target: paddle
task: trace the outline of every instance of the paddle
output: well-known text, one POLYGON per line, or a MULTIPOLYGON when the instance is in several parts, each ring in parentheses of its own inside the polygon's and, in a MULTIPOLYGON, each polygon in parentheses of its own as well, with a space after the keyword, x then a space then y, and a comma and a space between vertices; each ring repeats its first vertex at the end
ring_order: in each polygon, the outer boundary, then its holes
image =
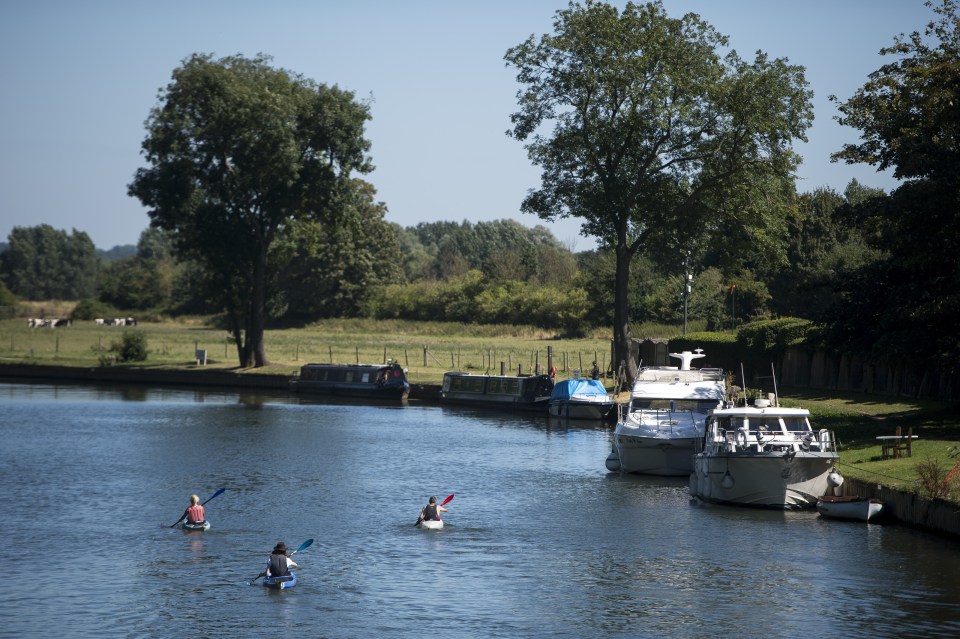
MULTIPOLYGON (((203 506, 214 498, 225 492, 225 487, 218 490, 210 497, 201 504, 199 505, 203 506)), ((174 527, 178 525, 185 517, 185 513, 174 523, 169 527, 174 527)))
MULTIPOLYGON (((299 552, 304 550, 314 543, 314 539, 310 538, 305 541, 296 549, 290 553, 291 558, 295 554, 299 552)), ((250 581, 250 585, 254 585, 259 578, 265 576, 266 572, 265 571, 260 573, 257 577, 250 581)))
MULTIPOLYGON (((454 498, 454 494, 451 494, 443 500, 439 505, 440 508, 448 503, 454 498)), ((415 525, 415 526, 419 526, 423 520, 422 515, 422 511, 415 525)))

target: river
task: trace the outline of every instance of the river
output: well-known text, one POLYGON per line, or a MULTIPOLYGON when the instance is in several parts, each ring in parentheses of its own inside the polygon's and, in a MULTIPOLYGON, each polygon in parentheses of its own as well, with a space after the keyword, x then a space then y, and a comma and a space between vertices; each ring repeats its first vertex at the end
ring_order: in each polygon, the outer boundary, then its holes
POLYGON ((418 404, 365 406, 249 392, 0 383, 0 528, 8 583, 0 600, 0 632, 7 637, 423 637, 742 637, 960 637, 960 542, 900 526, 822 520, 815 512, 777 512, 691 504, 684 480, 623 476, 605 471, 611 430, 599 425, 418 404), (249 585, 278 539, 293 549, 311 537, 315 543, 294 558, 300 563, 298 587, 280 592, 249 585), (193 534, 170 527, 194 492, 205 500, 220 488, 227 489, 205 506, 211 530, 193 534), (442 531, 423 531, 413 525, 428 497, 453 495, 442 531))

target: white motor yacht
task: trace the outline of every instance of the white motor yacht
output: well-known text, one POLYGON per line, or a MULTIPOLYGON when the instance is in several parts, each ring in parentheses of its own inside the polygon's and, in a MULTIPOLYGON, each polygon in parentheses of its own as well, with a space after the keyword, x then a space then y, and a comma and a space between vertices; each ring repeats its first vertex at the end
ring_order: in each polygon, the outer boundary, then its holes
POLYGON ((613 449, 606 461, 607 470, 663 476, 688 476, 692 470, 695 447, 703 440, 704 422, 708 411, 722 406, 726 396, 725 376, 721 368, 693 369, 691 361, 705 356, 699 348, 694 352, 670 353, 671 357, 680 359, 680 367, 658 366, 642 367, 638 371, 629 402, 625 408, 621 407, 613 437, 613 449))

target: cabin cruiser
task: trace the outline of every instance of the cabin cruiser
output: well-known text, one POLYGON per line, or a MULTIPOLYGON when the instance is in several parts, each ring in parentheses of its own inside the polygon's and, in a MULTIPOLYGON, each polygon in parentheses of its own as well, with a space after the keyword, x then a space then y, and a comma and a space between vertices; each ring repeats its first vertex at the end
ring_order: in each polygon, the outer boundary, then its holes
POLYGON ((614 413, 615 403, 601 381, 592 379, 573 378, 556 382, 553 388, 551 397, 548 403, 548 412, 550 416, 570 419, 603 420, 614 413))
POLYGON ((843 478, 835 469, 839 459, 832 431, 824 429, 814 431, 810 424, 808 410, 777 407, 767 400, 756 400, 755 406, 741 406, 714 410, 707 418, 702 448, 694 456, 694 470, 690 477, 690 492, 695 497, 708 502, 781 509, 814 508, 820 498, 842 485, 843 478))
POLYGON ((694 352, 670 353, 671 357, 680 359, 680 367, 658 366, 642 367, 638 371, 629 402, 625 409, 622 404, 613 437, 613 448, 606 461, 607 470, 663 476, 688 476, 693 468, 693 455, 704 435, 704 423, 708 411, 722 406, 726 396, 725 378, 722 369, 716 368, 691 369, 691 361, 705 356, 699 348, 694 352))

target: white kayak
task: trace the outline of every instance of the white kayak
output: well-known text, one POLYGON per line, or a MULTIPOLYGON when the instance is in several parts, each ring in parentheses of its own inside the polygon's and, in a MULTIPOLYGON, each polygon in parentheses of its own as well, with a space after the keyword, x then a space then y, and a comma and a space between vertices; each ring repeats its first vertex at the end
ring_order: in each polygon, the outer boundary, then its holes
POLYGON ((188 531, 204 531, 209 530, 211 524, 207 521, 203 521, 199 522, 191 523, 184 521, 181 525, 181 529, 188 531))
POLYGON ((424 529, 431 530, 439 530, 443 528, 443 520, 422 520, 420 523, 420 527, 424 529))

